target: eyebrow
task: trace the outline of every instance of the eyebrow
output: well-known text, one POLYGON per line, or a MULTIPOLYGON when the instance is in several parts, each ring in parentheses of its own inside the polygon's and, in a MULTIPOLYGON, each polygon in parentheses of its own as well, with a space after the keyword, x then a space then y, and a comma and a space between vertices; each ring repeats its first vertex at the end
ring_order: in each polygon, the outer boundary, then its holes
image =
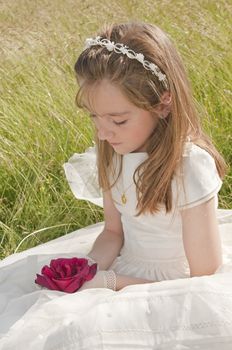
MULTIPOLYGON (((122 116, 126 114, 128 114, 131 112, 129 111, 125 111, 121 112, 115 112, 107 113, 103 115, 102 116, 102 117, 107 116, 122 116)), ((95 115, 95 113, 92 113, 90 114, 95 115)))
POLYGON ((125 111, 123 112, 118 112, 106 113, 105 116, 107 115, 112 116, 120 116, 130 113, 129 111, 125 111))

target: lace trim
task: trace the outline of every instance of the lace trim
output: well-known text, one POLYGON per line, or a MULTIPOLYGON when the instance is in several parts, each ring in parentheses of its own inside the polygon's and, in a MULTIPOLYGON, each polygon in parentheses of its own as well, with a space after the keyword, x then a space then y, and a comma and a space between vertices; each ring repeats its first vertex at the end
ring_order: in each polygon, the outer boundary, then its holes
POLYGON ((104 278, 104 287, 116 291, 116 275, 114 271, 112 270, 107 270, 109 271, 105 271, 104 278))
POLYGON ((232 324, 232 320, 230 321, 223 321, 213 322, 215 321, 209 322, 211 321, 195 323, 181 326, 182 325, 172 326, 171 326, 167 328, 163 327, 159 327, 152 329, 147 330, 143 329, 132 329, 116 330, 118 331, 112 330, 104 330, 104 333, 112 333, 116 332, 119 333, 135 332, 133 333, 140 332, 148 333, 155 332, 167 332, 179 330, 193 330, 207 328, 218 326, 227 326, 232 324))

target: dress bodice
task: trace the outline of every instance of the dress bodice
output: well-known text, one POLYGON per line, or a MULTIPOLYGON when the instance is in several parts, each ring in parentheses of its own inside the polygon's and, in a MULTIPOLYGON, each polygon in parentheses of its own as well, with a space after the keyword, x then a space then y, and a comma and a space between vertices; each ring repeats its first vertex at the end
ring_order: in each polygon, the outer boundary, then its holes
POLYGON ((156 265, 156 279, 158 274, 160 279, 170 277, 170 275, 164 277, 159 269, 165 267, 165 271, 170 271, 174 265, 181 267, 180 275, 182 276, 188 273, 182 238, 182 233, 180 213, 176 212, 166 213, 164 209, 155 214, 142 214, 136 217, 136 204, 137 202, 135 185, 133 179, 133 175, 136 169, 147 157, 147 153, 131 153, 123 156, 122 172, 117 182, 111 190, 113 199, 116 207, 121 214, 121 218, 124 234, 124 245, 120 253, 120 258, 118 262, 123 260, 126 262, 137 265, 149 266, 149 270, 153 270, 156 265), (121 198, 124 191, 127 201, 123 204, 121 198), (186 263, 183 265, 183 260, 186 263))
MULTIPOLYGON (((122 161, 122 173, 111 190, 116 209, 121 213, 121 220, 124 232, 124 244, 119 255, 111 266, 116 272, 154 280, 173 279, 189 276, 189 268, 185 254, 182 237, 181 211, 200 204, 216 196, 222 184, 213 157, 206 151, 193 143, 187 142, 182 156, 181 167, 176 171, 171 184, 173 203, 173 210, 168 213, 162 208, 157 214, 142 214, 136 217, 136 189, 133 180, 133 176, 136 169, 148 156, 146 152, 136 153, 130 153, 123 156, 122 161), (121 196, 125 192, 127 200, 124 205, 121 200, 121 196)), ((96 177, 96 155, 92 147, 83 154, 75 154, 64 166, 67 178, 74 195, 80 199, 86 199, 98 205, 103 204, 96 177)), ((117 161, 114 165, 116 177, 117 169, 120 165, 117 161)))
POLYGON ((118 180, 111 190, 113 199, 116 207, 121 214, 121 218, 124 234, 124 245, 120 253, 120 260, 127 260, 127 261, 148 266, 151 270, 156 271, 155 275, 156 279, 170 279, 180 277, 184 277, 189 275, 189 269, 185 253, 182 236, 182 231, 181 210, 198 204, 211 197, 216 196, 221 185, 221 181, 217 173, 214 161, 212 162, 212 157, 205 151, 196 145, 190 144, 185 150, 184 157, 186 158, 183 163, 182 173, 185 181, 185 188, 182 190, 180 179, 176 174, 172 182, 173 202, 173 210, 167 214, 165 208, 154 214, 143 214, 136 216, 137 211, 136 206, 137 201, 135 185, 133 179, 133 175, 136 169, 147 157, 147 153, 130 153, 123 156, 122 163, 122 171, 118 180), (209 167, 209 163, 212 164, 211 175, 203 169, 209 167), (124 205, 120 197, 125 193, 127 201, 124 205), (205 179, 208 175, 215 179, 211 182, 207 177, 207 182, 205 179), (198 174, 196 180, 194 173, 198 174), (204 167, 200 168, 203 161, 204 167))
POLYGON ((146 153, 131 153, 124 156, 123 159, 122 173, 116 184, 112 189, 112 197, 116 207, 121 214, 121 219, 123 227, 125 239, 124 249, 125 253, 128 250, 135 255, 143 257, 147 259, 162 260, 177 258, 183 256, 183 247, 181 233, 181 226, 180 213, 172 211, 171 213, 166 214, 164 209, 156 214, 143 214, 136 216, 137 211, 136 206, 137 201, 135 185, 133 181, 133 175, 136 169, 147 157, 146 153), (122 204, 121 197, 124 190, 127 200, 125 204, 122 204))

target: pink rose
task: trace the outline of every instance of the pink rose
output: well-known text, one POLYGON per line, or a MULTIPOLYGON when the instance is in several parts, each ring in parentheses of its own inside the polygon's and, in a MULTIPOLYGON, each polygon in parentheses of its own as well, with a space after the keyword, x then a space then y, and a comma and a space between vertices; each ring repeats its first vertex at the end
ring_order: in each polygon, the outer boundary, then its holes
POLYGON ((88 260, 84 258, 78 258, 75 257, 71 258, 59 258, 51 260, 50 266, 44 265, 41 271, 41 275, 37 274, 37 279, 36 277, 35 283, 52 290, 56 290, 65 292, 72 293, 76 291, 83 285, 85 281, 90 281, 95 275, 97 271, 97 264, 88 265, 88 260))

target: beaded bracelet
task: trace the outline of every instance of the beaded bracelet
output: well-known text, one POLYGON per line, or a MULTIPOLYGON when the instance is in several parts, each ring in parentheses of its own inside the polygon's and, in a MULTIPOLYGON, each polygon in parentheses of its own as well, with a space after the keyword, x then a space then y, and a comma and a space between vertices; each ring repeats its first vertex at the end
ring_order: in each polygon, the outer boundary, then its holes
POLYGON ((106 272, 105 270, 104 277, 104 287, 109 289, 113 289, 111 290, 116 291, 116 275, 114 271, 112 270, 107 270, 106 272))

